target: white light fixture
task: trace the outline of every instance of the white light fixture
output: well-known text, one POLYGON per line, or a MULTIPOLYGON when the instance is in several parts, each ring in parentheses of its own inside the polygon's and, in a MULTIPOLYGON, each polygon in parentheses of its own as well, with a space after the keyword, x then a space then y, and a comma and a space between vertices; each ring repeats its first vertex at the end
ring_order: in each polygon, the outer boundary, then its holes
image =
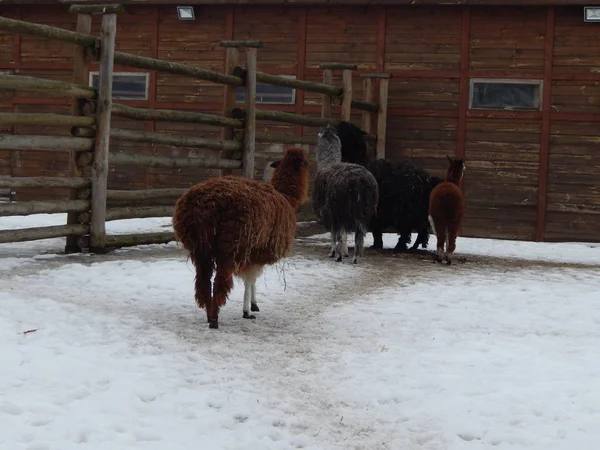
POLYGON ((195 20, 194 6, 177 6, 177 10, 178 16, 180 20, 195 20))
POLYGON ((587 6, 589 7, 584 7, 584 21, 587 22, 600 22, 600 7, 591 7, 587 6))

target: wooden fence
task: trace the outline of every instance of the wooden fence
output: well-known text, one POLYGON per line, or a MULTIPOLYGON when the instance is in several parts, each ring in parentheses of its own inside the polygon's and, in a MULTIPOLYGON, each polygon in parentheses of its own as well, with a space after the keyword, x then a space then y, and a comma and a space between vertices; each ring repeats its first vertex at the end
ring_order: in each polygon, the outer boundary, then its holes
POLYGON ((361 128, 370 134, 372 115, 377 114, 377 132, 375 136, 369 134, 368 139, 376 143, 378 157, 384 157, 389 74, 361 74, 364 85, 364 100, 353 99, 352 72, 357 66, 337 63, 322 64, 323 82, 319 83, 273 75, 257 71, 257 51, 263 44, 258 41, 222 41, 220 45, 226 48, 225 74, 197 67, 115 51, 117 15, 124 10, 121 5, 72 5, 69 12, 77 14, 77 29, 72 31, 0 17, 0 28, 15 33, 32 35, 76 44, 72 83, 14 75, 0 75, 0 89, 15 89, 50 92, 54 95, 72 99, 72 115, 41 113, 0 113, 0 125, 69 126, 71 136, 9 135, 0 137, 0 150, 68 151, 70 158, 70 177, 0 177, 0 188, 68 188, 70 193, 67 200, 0 203, 0 216, 23 215, 42 213, 67 213, 66 225, 0 231, 0 243, 66 237, 66 252, 78 252, 87 249, 93 252, 104 252, 111 248, 133 245, 168 242, 174 239, 173 232, 106 235, 106 221, 123 219, 172 216, 173 206, 133 206, 132 201, 172 199, 172 203, 188 189, 109 190, 108 185, 109 165, 182 168, 215 168, 227 173, 240 168, 244 177, 254 176, 255 148, 257 142, 277 142, 286 144, 314 144, 317 136, 280 135, 257 132, 256 121, 271 121, 306 126, 319 127, 350 119, 353 107, 362 111, 361 128), (119 65, 190 77, 225 85, 223 115, 196 112, 138 108, 112 102, 112 76, 114 63, 119 65), (312 117, 292 113, 257 109, 255 104, 257 82, 322 94, 322 116, 312 117), (156 120, 205 124, 222 128, 220 140, 111 128, 111 116, 145 121, 156 120), (109 154, 110 139, 182 147, 221 150, 221 159, 201 157, 172 157, 120 152, 109 154), (90 62, 100 64, 98 89, 87 86, 90 62), (100 37, 91 36, 92 14, 103 14, 100 37), (245 92, 245 108, 235 108, 235 89, 243 85, 245 92), (342 87, 333 85, 333 73, 336 69, 342 71, 342 87), (341 118, 332 117, 332 105, 341 101, 341 118), (107 208, 107 200, 119 201, 125 205, 107 208), (378 83, 379 102, 372 101, 378 83), (242 55, 245 67, 239 66, 242 55))

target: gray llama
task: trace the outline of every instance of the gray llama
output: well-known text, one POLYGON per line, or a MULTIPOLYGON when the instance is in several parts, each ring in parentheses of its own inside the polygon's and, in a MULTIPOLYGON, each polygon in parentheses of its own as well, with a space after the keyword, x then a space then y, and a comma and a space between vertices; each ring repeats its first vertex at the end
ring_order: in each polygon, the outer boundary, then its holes
POLYGON ((312 198, 312 203, 314 211, 322 225, 331 232, 332 241, 331 256, 336 256, 336 261, 341 261, 343 252, 347 255, 347 250, 344 237, 346 233, 355 232, 355 241, 353 263, 357 263, 359 254, 361 257, 364 252, 364 237, 367 231, 367 226, 377 210, 378 196, 378 184, 371 172, 361 165, 350 163, 341 162, 341 142, 334 127, 328 125, 318 133, 317 154, 317 171, 312 198))

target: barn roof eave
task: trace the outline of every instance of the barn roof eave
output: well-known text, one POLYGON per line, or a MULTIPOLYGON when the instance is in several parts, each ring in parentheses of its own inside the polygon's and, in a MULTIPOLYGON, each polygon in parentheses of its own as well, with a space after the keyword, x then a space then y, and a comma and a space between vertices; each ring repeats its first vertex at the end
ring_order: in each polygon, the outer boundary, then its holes
MULTIPOLYGON (((393 6, 410 5, 414 6, 425 5, 433 6, 440 5, 458 6, 462 5, 481 6, 547 6, 556 5, 589 6, 600 5, 600 0, 186 0, 185 4, 192 5, 222 5, 257 6, 269 5, 274 6, 288 5, 292 6, 329 5, 333 6, 370 5, 384 5, 393 6)), ((121 0, 117 1, 105 0, 81 0, 77 1, 69 0, 0 0, 0 6, 4 5, 63 4, 67 5, 76 4, 111 4, 134 5, 174 5, 181 4, 181 0, 121 0)))

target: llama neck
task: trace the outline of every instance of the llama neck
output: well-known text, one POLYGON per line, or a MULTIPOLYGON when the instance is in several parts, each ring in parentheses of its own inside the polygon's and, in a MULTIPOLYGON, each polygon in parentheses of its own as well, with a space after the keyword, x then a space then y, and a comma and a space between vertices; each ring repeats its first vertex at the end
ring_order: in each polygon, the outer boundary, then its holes
POLYGON ((454 184, 460 188, 462 183, 462 176, 447 176, 445 181, 449 182, 454 184))
POLYGON ((316 158, 318 170, 322 169, 332 164, 341 162, 342 157, 341 153, 341 149, 335 146, 327 145, 318 145, 316 158))
POLYGON ((291 206, 296 210, 297 210, 300 205, 306 199, 308 187, 308 171, 306 175, 302 175, 296 179, 293 179, 274 176, 271 183, 277 191, 283 195, 291 206))

